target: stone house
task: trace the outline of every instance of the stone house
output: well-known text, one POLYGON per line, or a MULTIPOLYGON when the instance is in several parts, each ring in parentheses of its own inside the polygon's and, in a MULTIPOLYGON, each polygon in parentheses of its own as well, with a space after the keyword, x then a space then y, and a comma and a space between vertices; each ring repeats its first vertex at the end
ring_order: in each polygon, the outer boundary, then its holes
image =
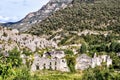
POLYGON ((111 64, 112 66, 112 58, 111 60, 110 56, 106 55, 101 55, 97 56, 96 53, 95 53, 93 58, 90 57, 85 54, 79 55, 76 59, 76 67, 75 65, 76 70, 84 70, 90 67, 95 68, 97 66, 102 66, 102 64, 103 62, 107 64, 106 65, 108 68, 111 64))
POLYGON ((58 51, 54 51, 52 52, 48 52, 43 54, 43 57, 40 57, 38 54, 34 55, 34 59, 33 63, 31 67, 31 71, 41 70, 46 69, 55 70, 68 72, 69 70, 68 66, 67 65, 66 59, 64 59, 65 56, 63 52, 61 51, 62 52, 58 51), (51 57, 48 57, 49 56, 51 57))

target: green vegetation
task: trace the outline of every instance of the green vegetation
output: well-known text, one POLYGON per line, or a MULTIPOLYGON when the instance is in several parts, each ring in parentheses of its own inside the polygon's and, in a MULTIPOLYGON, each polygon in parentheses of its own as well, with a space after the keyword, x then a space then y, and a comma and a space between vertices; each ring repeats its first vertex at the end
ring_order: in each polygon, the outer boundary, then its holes
POLYGON ((114 53, 112 53, 110 54, 113 61, 112 64, 113 64, 112 67, 114 70, 119 71, 120 71, 120 56, 116 56, 118 55, 114 53))
POLYGON ((84 71, 84 74, 82 80, 119 80, 120 78, 120 74, 118 73, 116 73, 111 70, 106 68, 97 67, 94 69, 89 69, 84 71))
POLYGON ((67 56, 71 56, 74 55, 73 51, 69 50, 66 50, 64 51, 67 56))
POLYGON ((120 13, 119 15, 120 9, 119 10, 120 6, 118 3, 120 3, 120 1, 118 0, 95 0, 95 2, 93 3, 80 3, 79 0, 74 0, 74 3, 70 6, 64 9, 62 9, 54 13, 49 17, 41 22, 34 25, 33 26, 28 32, 33 34, 40 35, 44 34, 48 34, 52 35, 54 30, 55 31, 61 29, 68 32, 73 31, 82 31, 87 29, 91 30, 100 31, 113 31, 115 33, 119 34, 120 32, 120 13))
POLYGON ((72 73, 76 72, 75 67, 76 61, 73 51, 69 50, 66 50, 64 51, 66 55, 67 64, 71 73, 72 73))
MULTIPOLYGON (((33 72, 30 72, 30 68, 25 65, 23 65, 20 57, 20 53, 15 47, 13 50, 9 51, 9 56, 6 56, 1 53, 0 58, 0 80, 119 80, 120 76, 120 74, 117 72, 120 71, 120 60, 119 56, 118 56, 114 53, 110 53, 111 57, 113 60, 113 65, 109 68, 108 68, 105 66, 95 67, 97 68, 93 69, 90 68, 84 71, 76 71, 75 68, 76 61, 75 60, 75 56, 71 50, 65 50, 67 62, 69 68, 71 72, 62 72, 49 70, 45 70, 33 72)), ((26 53, 25 51, 24 53, 26 53)))
POLYGON ((85 43, 83 43, 80 49, 80 53, 86 53, 87 51, 87 44, 85 43))
POLYGON ((39 79, 37 80, 81 80, 82 73, 69 73, 56 71, 52 71, 44 70, 45 71, 40 71, 33 73, 36 74, 40 74, 38 75, 39 79))
POLYGON ((120 52, 120 43, 116 42, 112 42, 110 46, 110 51, 116 52, 120 52))
POLYGON ((20 53, 16 48, 11 51, 9 51, 9 57, 8 55, 4 55, 4 53, 0 55, 0 76, 1 78, 6 80, 7 78, 11 76, 16 74, 14 70, 18 68, 22 65, 22 59, 20 57, 20 53))

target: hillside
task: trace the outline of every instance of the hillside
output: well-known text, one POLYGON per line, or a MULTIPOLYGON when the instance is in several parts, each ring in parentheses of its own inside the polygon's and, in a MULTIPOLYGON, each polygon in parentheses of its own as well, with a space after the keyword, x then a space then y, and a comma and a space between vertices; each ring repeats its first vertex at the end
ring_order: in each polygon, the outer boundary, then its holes
POLYGON ((80 32, 87 29, 89 30, 100 31, 111 31, 118 34, 120 33, 119 30, 120 32, 120 4, 119 6, 120 0, 96 0, 93 2, 81 2, 78 0, 74 0, 69 6, 64 9, 60 9, 60 10, 54 13, 46 19, 39 23, 34 24, 36 25, 32 25, 33 27, 27 32, 38 35, 45 34, 50 35, 55 33, 53 32, 60 30, 61 28, 61 32, 66 32, 75 31, 80 32))
POLYGON ((32 27, 30 26, 36 23, 38 23, 45 19, 53 13, 58 10, 62 8, 63 9, 70 3, 71 3, 72 0, 50 0, 47 4, 42 7, 42 8, 35 12, 32 12, 27 15, 21 20, 17 22, 12 22, 14 23, 11 22, 3 24, 2 25, 2 26, 9 27, 13 28, 18 29, 21 31, 26 31, 30 28, 32 27))

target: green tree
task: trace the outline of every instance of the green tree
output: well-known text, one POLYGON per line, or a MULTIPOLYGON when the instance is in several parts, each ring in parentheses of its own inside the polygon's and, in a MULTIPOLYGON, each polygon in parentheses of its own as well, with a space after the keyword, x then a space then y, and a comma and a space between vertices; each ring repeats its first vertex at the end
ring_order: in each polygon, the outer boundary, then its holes
POLYGON ((73 51, 69 50, 66 50, 64 51, 66 55, 74 55, 73 51))
POLYGON ((83 74, 82 80, 117 80, 115 79, 119 76, 113 76, 114 74, 114 72, 112 72, 108 69, 104 67, 100 68, 101 67, 97 67, 93 69, 89 69, 84 71, 84 76, 83 74))
POLYGON ((15 48, 7 53, 10 55, 7 57, 7 61, 11 63, 12 67, 18 67, 22 65, 22 59, 20 57, 20 50, 19 52, 17 48, 15 48))
POLYGON ((66 60, 67 58, 67 64, 69 68, 69 69, 72 73, 76 72, 75 67, 76 62, 75 57, 67 56, 66 60))
POLYGON ((87 45, 88 44, 84 43, 82 45, 81 44, 80 53, 86 53, 87 51, 87 45))
POLYGON ((119 43, 116 42, 112 42, 110 45, 110 51, 113 51, 114 52, 117 44, 119 43))
POLYGON ((5 80, 9 77, 13 75, 15 75, 15 70, 14 72, 15 69, 20 67, 22 64, 22 59, 20 57, 20 52, 16 49, 18 48, 14 48, 14 49, 8 52, 8 56, 4 55, 4 53, 1 53, 0 58, 0 76, 1 76, 3 80, 5 80))
POLYGON ((115 52, 120 52, 120 43, 118 43, 115 48, 115 52))

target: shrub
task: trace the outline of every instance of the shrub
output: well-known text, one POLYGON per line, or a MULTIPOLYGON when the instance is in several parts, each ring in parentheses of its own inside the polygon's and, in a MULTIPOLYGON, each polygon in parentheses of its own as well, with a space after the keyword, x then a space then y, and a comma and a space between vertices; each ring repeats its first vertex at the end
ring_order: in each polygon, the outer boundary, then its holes
POLYGON ((110 51, 116 52, 120 52, 120 43, 116 42, 112 42, 110 45, 110 51))
POLYGON ((87 51, 87 44, 85 43, 83 43, 80 49, 80 53, 86 53, 87 51))
POLYGON ((67 58, 67 64, 69 68, 72 73, 76 72, 75 67, 76 62, 75 57, 67 56, 66 60, 67 58))
POLYGON ((82 79, 83 80, 117 80, 119 75, 120 74, 114 75, 115 73, 110 71, 109 69, 97 67, 94 69, 89 69, 85 71, 83 76, 82 79))
POLYGON ((66 55, 74 55, 73 51, 69 50, 66 50, 64 51, 66 55))

